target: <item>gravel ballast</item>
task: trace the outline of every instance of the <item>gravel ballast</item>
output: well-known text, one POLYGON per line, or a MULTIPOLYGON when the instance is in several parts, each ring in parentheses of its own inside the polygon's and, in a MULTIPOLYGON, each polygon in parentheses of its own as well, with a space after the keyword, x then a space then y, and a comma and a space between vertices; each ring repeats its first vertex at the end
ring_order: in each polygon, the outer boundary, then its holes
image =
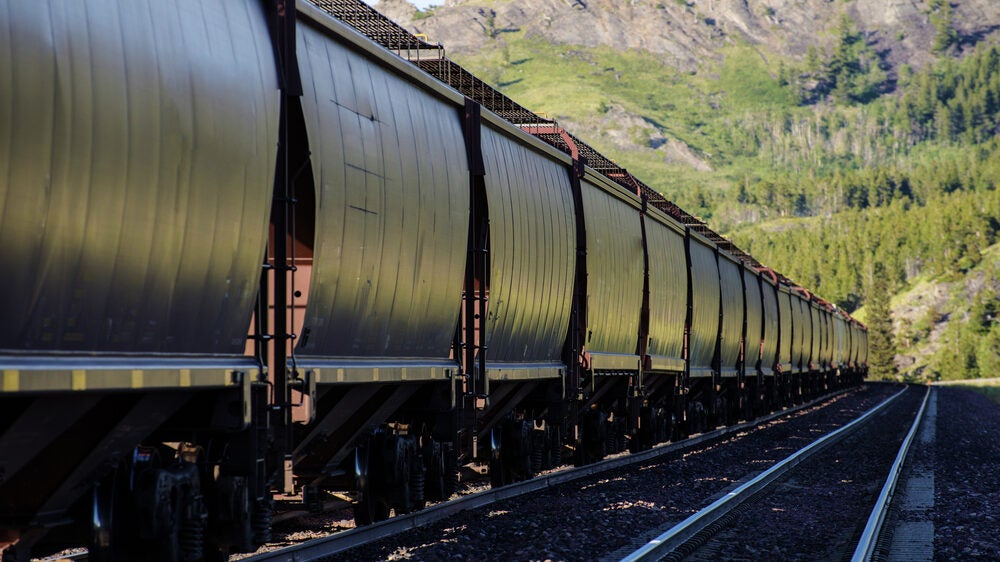
MULTIPOLYGON (((700 509, 739 482, 761 472, 799 448, 851 420, 899 389, 898 385, 873 384, 830 402, 687 451, 670 453, 656 460, 555 487, 541 494, 504 501, 482 509, 464 512, 427 527, 411 531, 329 558, 335 560, 589 560, 613 558, 700 509)), ((935 434, 934 442, 910 452, 920 456, 921 471, 933 471, 933 504, 926 513, 933 523, 922 560, 1000 560, 1000 406, 974 391, 937 386, 935 434)), ((729 553, 747 560, 808 559, 809 544, 790 543, 729 553)), ((300 540, 347 526, 317 514, 308 522, 285 524, 287 542, 300 540)), ((828 507, 803 509, 800 519, 804 528, 819 529, 818 539, 828 507)))
POLYGON ((909 430, 926 392, 921 388, 914 387, 856 429, 841 441, 830 445, 794 468, 754 501, 748 502, 723 528, 689 556, 668 558, 700 561, 739 560, 836 561, 850 559, 855 549, 901 444, 909 430))
POLYGON ((332 560, 595 560, 640 543, 654 531, 683 520, 740 480, 764 470, 815 439, 847 423, 898 390, 899 386, 871 385, 861 391, 834 399, 822 407, 814 407, 693 450, 669 455, 659 460, 609 472, 597 477, 555 487, 544 493, 501 502, 485 509, 462 513, 425 528, 411 531, 362 548, 342 553, 332 560))
POLYGON ((937 435, 934 447, 935 493, 933 516, 935 530, 934 547, 936 560, 1000 560, 1000 405, 973 391, 959 388, 938 387, 937 435))

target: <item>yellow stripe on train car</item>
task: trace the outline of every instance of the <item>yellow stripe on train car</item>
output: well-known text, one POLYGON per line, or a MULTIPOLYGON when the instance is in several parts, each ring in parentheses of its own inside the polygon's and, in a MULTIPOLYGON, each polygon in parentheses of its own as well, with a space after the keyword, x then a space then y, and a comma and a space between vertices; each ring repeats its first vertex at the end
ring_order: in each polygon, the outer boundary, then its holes
POLYGON ((71 390, 76 391, 81 391, 86 390, 87 386, 87 376, 85 370, 73 370, 71 377, 71 390))
POLYGON ((5 392, 19 392, 19 370, 3 370, 2 391, 5 392))

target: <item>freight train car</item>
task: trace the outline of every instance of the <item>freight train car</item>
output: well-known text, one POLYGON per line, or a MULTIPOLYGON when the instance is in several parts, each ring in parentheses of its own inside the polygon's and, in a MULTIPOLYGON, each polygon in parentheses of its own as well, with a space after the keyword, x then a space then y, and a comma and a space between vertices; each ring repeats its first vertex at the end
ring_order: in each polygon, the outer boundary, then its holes
MULTIPOLYGON (((20 560, 33 544, 91 544, 95 558, 122 545, 121 535, 144 537, 171 558, 202 558, 208 528, 222 545, 250 547, 254 528, 267 527, 259 412, 254 403, 267 401, 260 361, 243 354, 249 321, 256 302, 271 203, 279 119, 279 97, 267 22, 259 4, 243 2, 91 2, 7 3, 0 13, 0 96, 3 181, 0 185, 0 262, 5 270, 0 298, 0 546, 18 541, 3 557, 20 560), (127 496, 133 518, 118 517, 127 496)), ((113 553, 121 560, 132 555, 124 550, 113 553)))
POLYGON ((5 288, 0 294, 0 544, 5 562, 82 543, 100 560, 214 560, 268 541, 275 496, 317 507, 329 491, 350 497, 362 525, 450 496, 467 466, 486 466, 496 486, 566 462, 586 463, 624 449, 636 450, 773 410, 863 377, 868 354, 865 328, 753 259, 563 129, 514 103, 359 1, 229 0, 214 3, 90 0, 8 5, 0 17, 0 90, 2 158, 0 253, 5 288))

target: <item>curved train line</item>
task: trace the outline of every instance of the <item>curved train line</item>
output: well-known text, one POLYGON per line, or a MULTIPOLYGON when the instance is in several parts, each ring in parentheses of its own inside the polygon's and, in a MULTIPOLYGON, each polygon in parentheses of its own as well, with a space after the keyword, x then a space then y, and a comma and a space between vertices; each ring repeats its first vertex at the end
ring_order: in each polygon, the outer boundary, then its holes
POLYGON ((251 550, 268 539, 275 495, 297 495, 313 506, 330 490, 351 493, 360 524, 411 511, 452 492, 466 464, 488 464, 494 486, 516 481, 563 462, 590 463, 613 451, 647 449, 657 443, 756 416, 835 388, 856 384, 867 374, 867 332, 849 315, 767 268, 554 123, 529 112, 442 56, 440 52, 357 1, 222 0, 218 2, 90 0, 72 3, 51 0, 0 7, 0 249, 4 286, 0 297, 0 542, 5 562, 84 543, 94 559, 211 560, 251 550))

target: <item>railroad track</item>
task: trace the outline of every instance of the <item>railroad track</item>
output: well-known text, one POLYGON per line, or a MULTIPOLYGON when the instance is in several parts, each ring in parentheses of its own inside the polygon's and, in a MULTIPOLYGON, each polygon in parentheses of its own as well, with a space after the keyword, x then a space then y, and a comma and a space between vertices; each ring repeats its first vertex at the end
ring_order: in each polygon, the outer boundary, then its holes
MULTIPOLYGON (((425 539, 413 539, 414 535, 437 536, 443 527, 454 526, 455 514, 469 513, 456 518, 467 523, 469 532, 481 532, 480 522, 508 511, 517 513, 521 508, 510 502, 533 502, 536 497, 556 494, 566 498, 574 496, 605 495, 600 486, 608 481, 630 479, 622 476, 621 470, 638 471, 642 476, 633 482, 647 484, 646 478, 658 469, 650 469, 665 462, 698 466, 705 464, 707 451, 720 452, 760 431, 761 442, 770 442, 775 436, 766 432, 794 425, 785 422, 823 412, 828 405, 850 403, 855 392, 828 395, 803 405, 776 413, 757 421, 720 429, 634 455, 625 455, 582 467, 565 469, 540 476, 532 480, 481 492, 430 507, 422 511, 390 519, 373 525, 350 530, 243 559, 253 561, 301 561, 327 559, 386 559, 385 548, 409 548, 400 545, 426 543, 425 539)), ((880 397, 870 396, 863 408, 856 405, 841 408, 853 412, 834 425, 828 420, 799 433, 791 442, 780 445, 768 465, 777 463, 786 456, 786 452, 812 440, 814 434, 827 432, 845 423, 890 394, 883 389, 880 397)), ((667 468, 671 479, 687 479, 677 485, 694 488, 703 480, 734 481, 741 476, 722 476, 702 467, 702 475, 676 475, 676 468, 667 468)), ((676 508, 665 510, 660 514, 673 513, 675 522, 704 505, 725 486, 724 481, 715 492, 676 508)), ((630 554, 642 541, 633 543, 627 552, 615 545, 604 552, 593 551, 596 558, 616 560, 630 554)), ((500 551, 482 550, 482 545, 468 545, 465 552, 477 552, 481 559, 486 551, 492 559, 525 558, 500 551)), ((555 559, 582 559, 592 546, 583 545, 580 550, 564 550, 562 555, 548 556, 555 559)), ((414 558, 442 558, 435 550, 418 551, 414 558)), ((467 537, 454 536, 439 543, 463 542, 467 537)), ((618 529, 652 529, 655 525, 622 527, 619 522, 618 529)), ((899 400, 900 393, 883 403, 883 407, 899 400)), ((747 474, 759 471, 744 468, 732 474, 747 474)), ((84 554, 66 557, 73 560, 87 560, 84 554)), ((528 540, 527 552, 536 547, 528 540)), ((724 496, 732 496, 736 491, 726 491, 724 496)), ((588 531, 591 535, 601 535, 600 531, 588 531)), ((866 419, 877 414, 869 412, 866 419)), ((851 432, 843 429, 841 435, 851 432)))
POLYGON ((87 562, 89 559, 89 553, 85 551, 73 551, 38 559, 38 562, 87 562))
POLYGON ((843 391, 827 395, 796 407, 778 412, 757 420, 704 433, 676 443, 665 444, 637 454, 619 456, 581 467, 563 469, 522 482, 484 491, 432 506, 418 512, 396 517, 371 525, 337 533, 280 549, 255 555, 244 560, 251 562, 279 561, 286 562, 301 562, 321 559, 347 552, 408 531, 421 528, 459 513, 488 506, 504 500, 535 494, 560 485, 609 472, 624 467, 652 461, 659 457, 705 445, 712 441, 746 432, 756 426, 761 426, 783 417, 815 406, 843 393, 843 391))
MULTIPOLYGON (((662 560, 712 560, 726 558, 750 558, 776 555, 780 558, 801 556, 802 552, 790 552, 780 539, 788 539, 800 549, 808 543, 808 556, 825 559, 850 558, 855 561, 870 561, 876 549, 907 453, 923 417, 931 390, 927 390, 911 425, 907 423, 916 391, 908 388, 891 397, 851 423, 817 440, 762 473, 725 494, 710 505, 656 536, 632 552, 618 553, 613 558, 624 562, 662 560), (886 443, 879 434, 905 435, 894 457, 888 449, 889 462, 879 462, 874 470, 885 478, 876 499, 859 538, 856 526, 839 522, 838 515, 827 510, 808 493, 818 473, 825 472, 823 478, 839 478, 844 487, 879 489, 874 480, 863 482, 854 480, 858 474, 871 470, 852 471, 847 467, 830 470, 830 460, 840 457, 851 463, 862 463, 848 449, 859 443, 886 443), (825 520, 825 529, 815 529, 805 511, 825 520), (811 544, 806 536, 795 536, 798 531, 817 535, 811 544), (777 511, 788 515, 784 517, 773 517, 777 511), (830 536, 835 527, 844 531, 830 536), (828 547, 827 553, 814 549, 828 547)), ((849 506, 838 508, 857 521, 849 506)), ((834 502, 844 502, 849 498, 834 498, 834 502)), ((837 490, 827 487, 822 491, 837 490)))
POLYGON ((881 530, 871 534, 878 537, 866 550, 865 557, 892 562, 930 562, 936 556, 934 515, 935 499, 935 468, 933 459, 936 436, 938 392, 935 388, 929 396, 921 425, 915 435, 902 470, 892 472, 895 479, 887 479, 887 487, 890 480, 896 480, 886 503, 887 509, 873 513, 883 514, 881 530))

